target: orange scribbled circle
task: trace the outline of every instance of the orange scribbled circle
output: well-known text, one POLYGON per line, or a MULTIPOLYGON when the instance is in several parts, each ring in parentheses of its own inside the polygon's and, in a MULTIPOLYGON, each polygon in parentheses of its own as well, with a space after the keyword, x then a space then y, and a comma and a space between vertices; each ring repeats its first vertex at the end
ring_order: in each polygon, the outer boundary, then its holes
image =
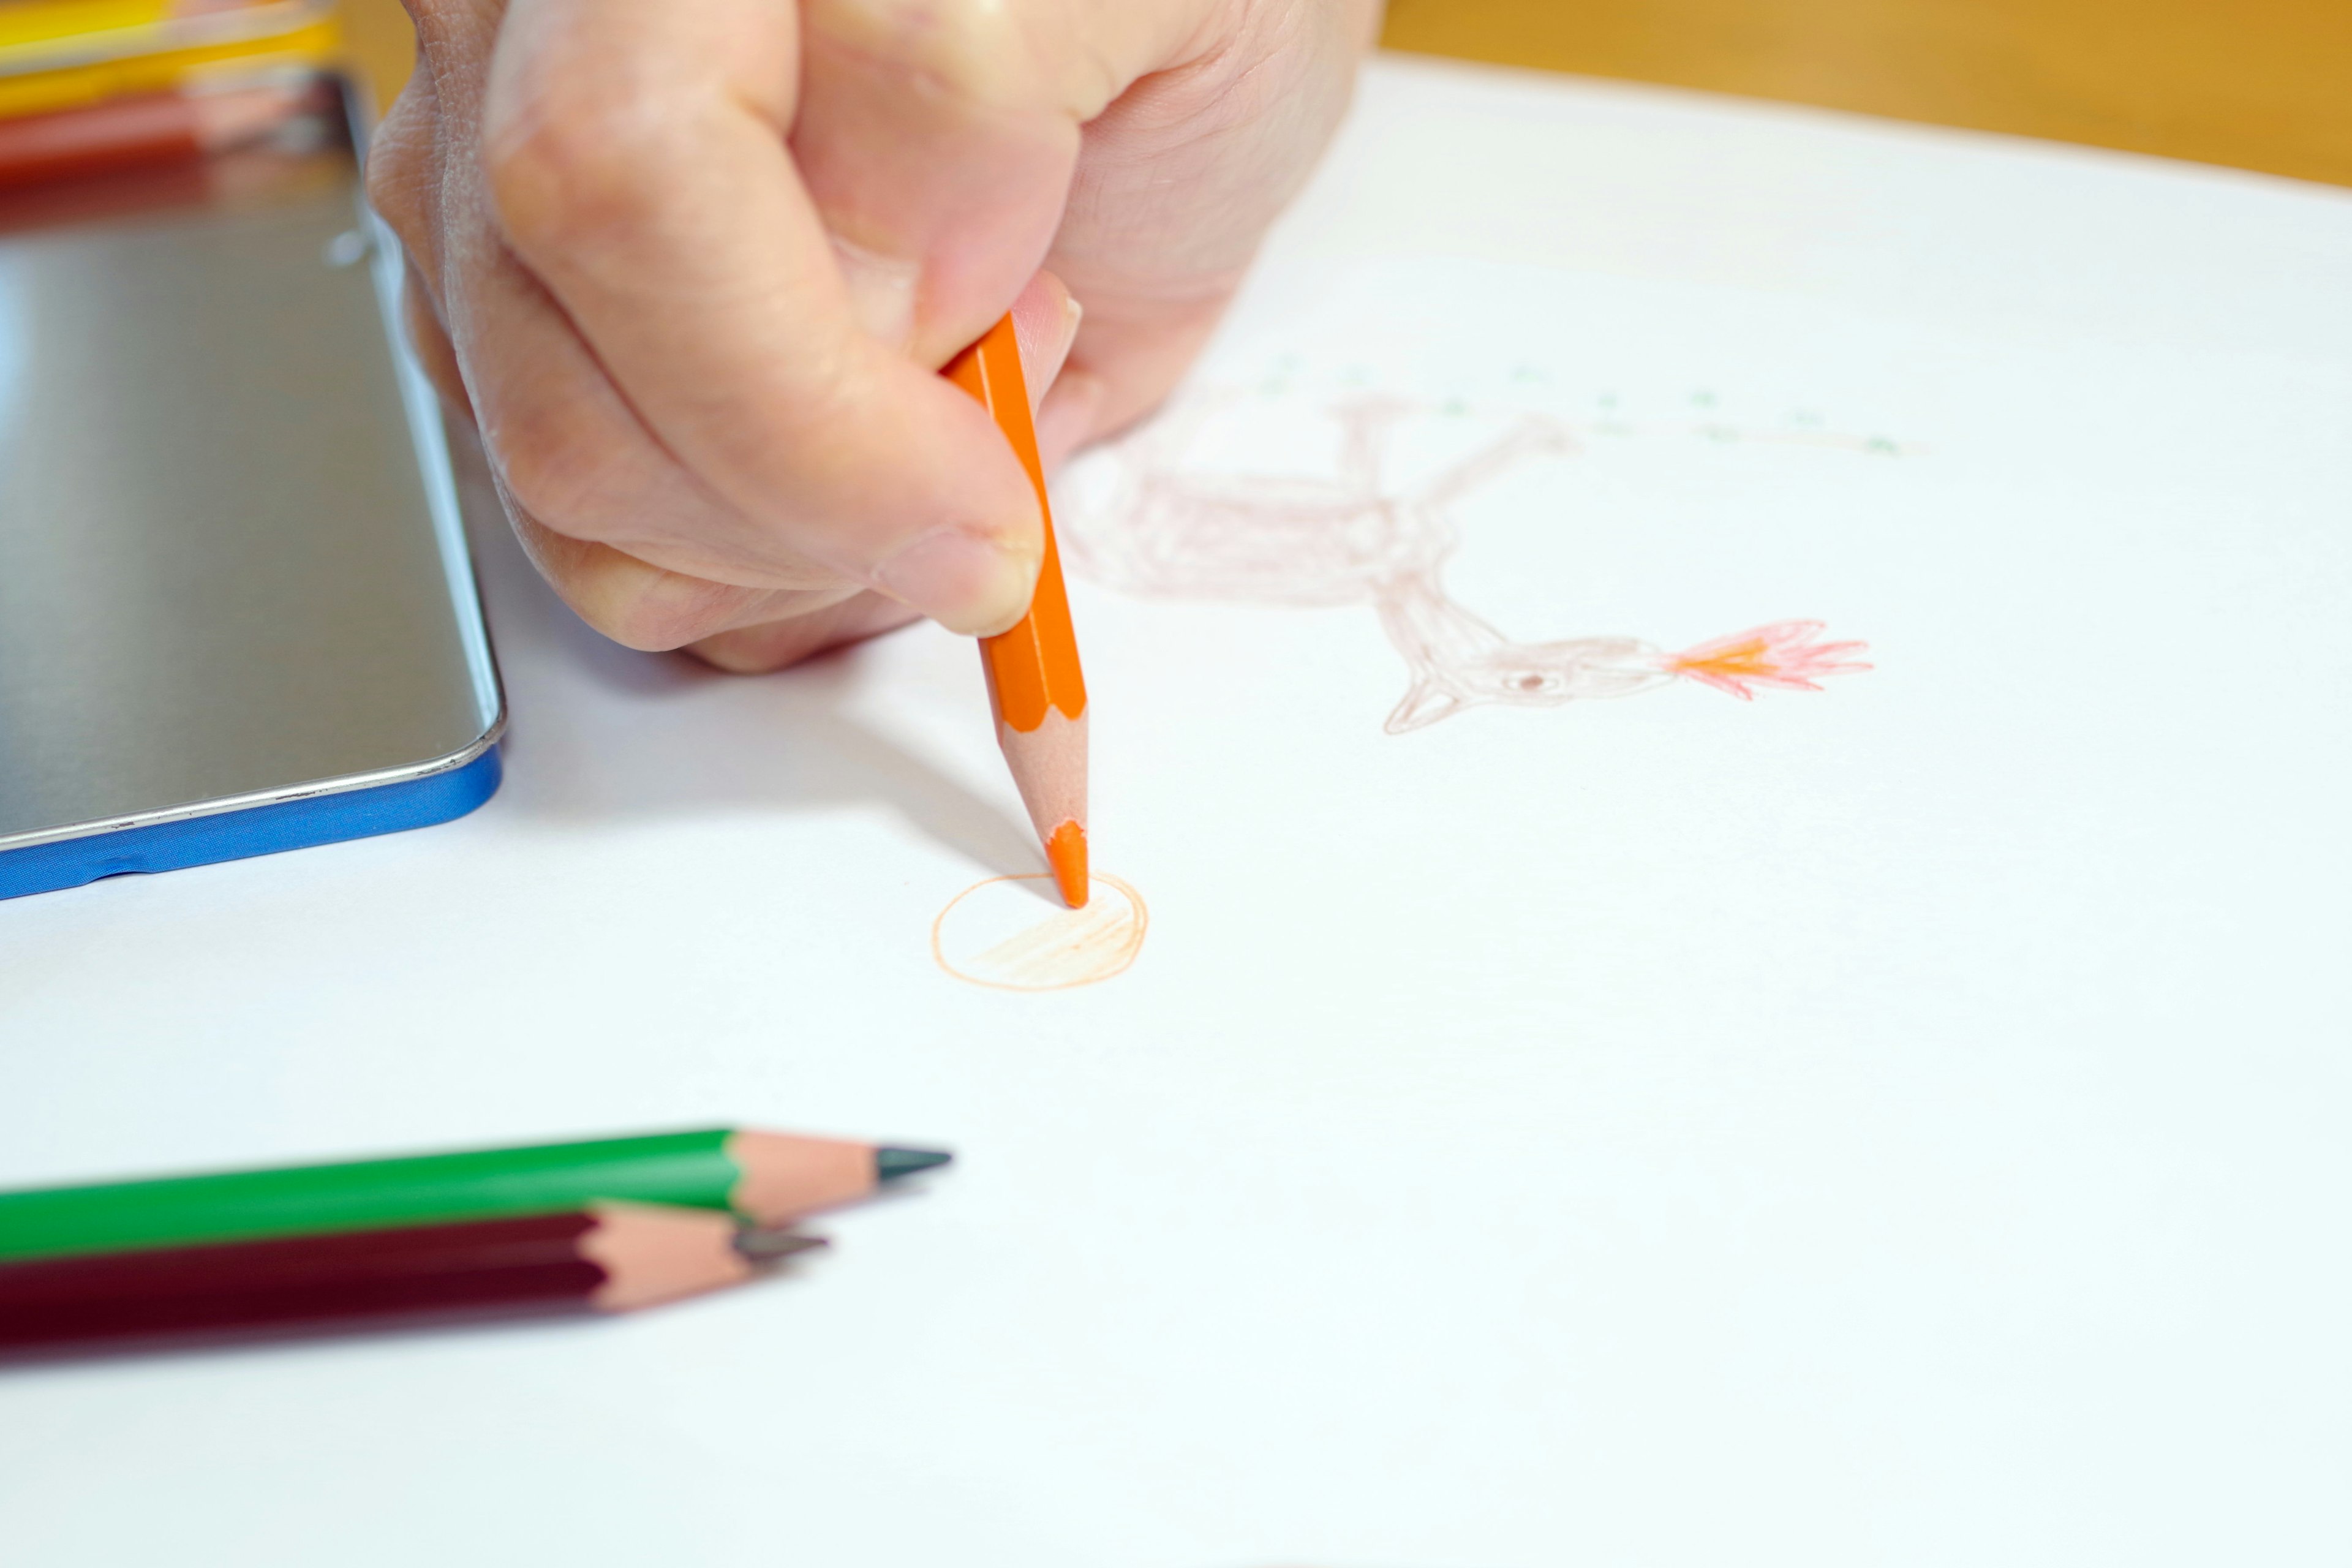
POLYGON ((1141 894, 1122 879, 1098 872, 1088 879, 1092 887, 1113 892, 1123 907, 1117 908, 1098 892, 1082 910, 1057 908, 980 952, 950 958, 947 933, 951 916, 969 900, 999 884, 1053 881, 1048 873, 991 878, 962 891, 942 910, 931 927, 931 951, 941 970, 962 982, 993 989, 1032 993, 1072 989, 1113 978, 1131 966, 1142 947, 1150 919, 1141 894))

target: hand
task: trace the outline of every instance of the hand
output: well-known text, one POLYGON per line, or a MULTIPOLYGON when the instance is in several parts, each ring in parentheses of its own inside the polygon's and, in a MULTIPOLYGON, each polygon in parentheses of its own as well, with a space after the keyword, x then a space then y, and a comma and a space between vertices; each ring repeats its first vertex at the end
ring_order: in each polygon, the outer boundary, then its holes
POLYGON ((1266 227, 1302 182, 1340 116, 1378 0, 407 0, 419 31, 420 65, 373 142, 369 190, 409 252, 408 327, 447 402, 477 421, 516 531, 540 569, 579 614, 611 637, 640 649, 687 647, 726 668, 767 669, 923 614, 967 635, 1002 631, 1026 609, 1042 547, 1035 498, 985 413, 935 371, 1012 308, 1048 463, 1148 411, 1182 374, 1233 294, 1266 227))

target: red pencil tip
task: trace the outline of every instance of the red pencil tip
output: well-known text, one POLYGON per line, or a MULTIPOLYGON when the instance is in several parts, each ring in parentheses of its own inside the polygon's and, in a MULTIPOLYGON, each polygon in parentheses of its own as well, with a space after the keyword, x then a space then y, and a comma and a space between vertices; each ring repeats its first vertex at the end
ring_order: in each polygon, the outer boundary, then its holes
POLYGON ((1074 909, 1085 907, 1089 898, 1088 851, 1084 829, 1076 820, 1065 819, 1045 843, 1047 856, 1058 889, 1068 906, 1074 909))

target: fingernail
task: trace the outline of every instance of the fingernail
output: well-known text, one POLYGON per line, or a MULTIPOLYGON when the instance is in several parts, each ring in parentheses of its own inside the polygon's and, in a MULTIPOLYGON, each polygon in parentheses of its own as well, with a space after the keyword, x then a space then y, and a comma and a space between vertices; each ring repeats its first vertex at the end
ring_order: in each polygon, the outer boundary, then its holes
POLYGON ((1026 612, 1041 559, 1035 552, 1011 548, 958 528, 944 526, 917 539, 877 567, 876 583, 881 591, 933 618, 951 631, 969 636, 993 636, 1011 627, 1026 612))
POLYGON ((853 316, 869 335, 893 348, 904 348, 914 330, 917 292, 921 272, 920 262, 897 259, 856 245, 835 235, 831 237, 848 292, 853 316))
POLYGON ((1038 416, 1054 386, 1065 370, 1084 315, 1083 306, 1066 290, 1063 295, 1062 321, 1050 353, 1041 355, 1037 374, 1032 374, 1024 355, 1024 371, 1030 396, 1033 422, 1038 416))

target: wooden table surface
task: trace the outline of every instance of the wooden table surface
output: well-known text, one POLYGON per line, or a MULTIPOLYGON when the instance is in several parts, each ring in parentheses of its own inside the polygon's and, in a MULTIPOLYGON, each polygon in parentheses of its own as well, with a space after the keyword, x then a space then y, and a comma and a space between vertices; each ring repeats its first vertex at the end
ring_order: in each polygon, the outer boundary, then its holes
MULTIPOLYGON (((1384 42, 1391 47, 1822 105, 1885 116, 2110 146, 2352 185, 2352 0, 1391 0, 1384 42)), ((398 0, 344 0, 353 54, 387 101, 407 72, 413 44, 398 0)))
POLYGON ((2352 184, 2352 0, 1391 0, 1384 42, 1394 47, 1815 104, 1879 115, 2108 146, 2352 184))

